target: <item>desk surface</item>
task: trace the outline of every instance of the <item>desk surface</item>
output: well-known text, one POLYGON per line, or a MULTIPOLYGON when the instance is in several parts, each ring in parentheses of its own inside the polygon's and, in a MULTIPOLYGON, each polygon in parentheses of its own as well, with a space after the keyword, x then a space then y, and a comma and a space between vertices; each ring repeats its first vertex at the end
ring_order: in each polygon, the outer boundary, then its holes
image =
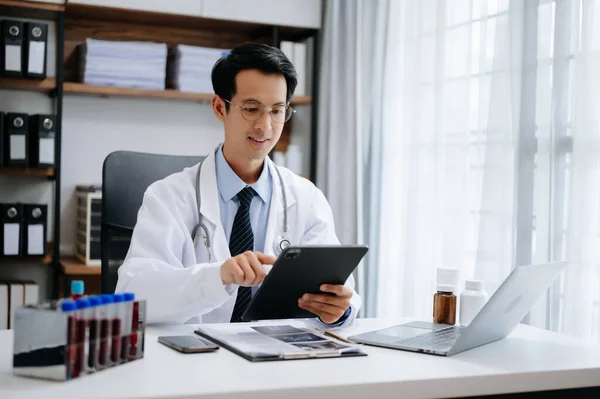
MULTIPOLYGON (((157 336, 167 334, 192 333, 194 325, 169 327, 154 327, 147 330, 146 351, 144 359, 133 362, 68 382, 53 382, 13 376, 11 372, 12 358, 12 331, 0 331, 0 398, 18 399, 43 397, 49 399, 84 398, 200 398, 206 397, 233 398, 334 398, 397 397, 401 392, 403 398, 451 397, 584 387, 600 385, 600 348, 560 334, 521 325, 506 339, 447 358, 366 346, 365 350, 369 356, 343 359, 317 359, 259 363, 252 363, 222 348, 218 352, 201 354, 180 354, 156 342, 157 336)), ((338 331, 344 336, 403 323, 409 320, 359 319, 354 326, 338 331)))

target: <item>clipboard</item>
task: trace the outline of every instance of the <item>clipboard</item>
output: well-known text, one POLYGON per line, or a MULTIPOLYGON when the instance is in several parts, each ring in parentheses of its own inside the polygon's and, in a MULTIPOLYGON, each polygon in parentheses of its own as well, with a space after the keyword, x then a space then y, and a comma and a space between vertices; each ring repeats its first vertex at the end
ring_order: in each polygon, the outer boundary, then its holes
POLYGON ((247 344, 246 350, 240 346, 225 338, 227 334, 220 333, 214 329, 235 329, 234 325, 220 327, 198 327, 194 332, 198 335, 211 341, 251 362, 315 359, 367 356, 367 353, 363 352, 360 345, 338 342, 319 333, 310 330, 289 325, 247 326, 240 327, 240 329, 270 329, 279 328, 288 329, 288 333, 276 335, 263 334, 266 340, 275 338, 273 351, 256 351, 248 350, 252 344, 247 344), (276 344, 277 336, 293 340, 296 335, 298 341, 290 344, 276 344))

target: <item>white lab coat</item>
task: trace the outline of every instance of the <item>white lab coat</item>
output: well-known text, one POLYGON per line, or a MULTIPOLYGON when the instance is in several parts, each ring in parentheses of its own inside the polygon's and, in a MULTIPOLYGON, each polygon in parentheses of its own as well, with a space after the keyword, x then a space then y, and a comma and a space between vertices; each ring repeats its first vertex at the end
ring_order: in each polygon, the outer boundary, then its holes
MULTIPOLYGON (((198 165, 184 170, 152 184, 145 193, 126 259, 118 271, 118 283, 115 292, 134 292, 138 298, 147 300, 147 322, 174 323, 210 323, 230 321, 237 294, 237 285, 223 285, 220 275, 220 268, 223 262, 230 257, 227 239, 221 223, 215 167, 215 155, 212 151, 202 164, 201 175, 201 211, 211 239, 212 260, 209 264, 207 249, 202 240, 203 230, 195 247, 190 233, 199 220, 196 197, 196 177, 198 165)), ((278 167, 283 179, 288 203, 288 236, 292 245, 340 244, 335 232, 332 211, 323 193, 308 180, 300 177, 283 167, 278 167)), ((265 244, 265 253, 273 255, 273 241, 283 233, 283 202, 279 180, 271 160, 267 157, 266 162, 271 171, 273 186, 265 244)), ((361 305, 361 298, 355 291, 351 300, 352 312, 344 326, 353 321, 361 305)), ((346 284, 354 289, 354 280, 351 275, 346 284)))

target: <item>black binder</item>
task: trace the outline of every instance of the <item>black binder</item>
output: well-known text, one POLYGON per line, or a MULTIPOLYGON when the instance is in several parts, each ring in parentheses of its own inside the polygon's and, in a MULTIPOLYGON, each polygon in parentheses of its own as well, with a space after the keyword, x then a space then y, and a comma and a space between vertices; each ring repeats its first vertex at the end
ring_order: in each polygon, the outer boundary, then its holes
POLYGON ((47 231, 47 205, 29 204, 25 204, 23 207, 23 256, 45 256, 47 251, 46 239, 47 231))
POLYGON ((10 167, 25 168, 29 166, 28 119, 28 114, 8 113, 6 117, 5 144, 4 153, 4 167, 10 167))
POLYGON ((33 115, 29 117, 29 166, 33 168, 49 168, 55 166, 55 117, 52 115, 33 115))
POLYGON ((47 61, 46 63, 48 28, 48 24, 35 22, 28 22, 25 27, 24 54, 24 75, 29 78, 44 79, 46 78, 46 71, 47 61))
POLYGON ((0 209, 1 213, 0 218, 0 257, 8 257, 21 256, 23 252, 22 250, 23 224, 23 204, 0 204, 0 209))
MULTIPOLYGON (((4 151, 5 141, 4 137, 5 127, 5 116, 3 112, 0 112, 0 167, 4 167, 4 151)), ((0 61, 1 63, 1 58, 0 61)))
POLYGON ((24 36, 23 31, 24 24, 20 21, 10 20, 3 20, 1 23, 1 39, 0 59, 3 60, 0 68, 0 72, 3 76, 12 77, 23 77, 23 40, 24 36))

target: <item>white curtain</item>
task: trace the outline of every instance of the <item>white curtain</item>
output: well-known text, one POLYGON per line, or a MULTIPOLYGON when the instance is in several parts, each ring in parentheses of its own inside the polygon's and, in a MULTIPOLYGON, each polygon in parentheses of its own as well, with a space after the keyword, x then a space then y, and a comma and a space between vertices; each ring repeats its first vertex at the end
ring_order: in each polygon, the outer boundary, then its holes
POLYGON ((360 268, 358 289, 365 299, 363 316, 431 318, 436 268, 460 268, 462 279, 472 277, 484 280, 488 291, 492 294, 515 266, 567 259, 571 264, 535 306, 524 322, 600 342, 600 0, 331 0, 327 2, 320 95, 319 167, 317 180, 332 204, 340 237, 344 243, 367 243, 371 248, 368 259, 360 268))
POLYGON ((546 40, 538 51, 538 72, 537 122, 539 133, 539 167, 536 171, 534 189, 534 214, 544 222, 534 228, 536 241, 533 255, 535 260, 567 258, 572 262, 565 274, 558 280, 532 313, 531 323, 537 325, 600 342, 600 101, 600 0, 574 0, 568 1, 545 2, 539 6, 539 31, 546 40))
POLYGON ((383 124, 386 111, 386 80, 377 78, 395 72, 389 70, 389 59, 393 53, 390 40, 397 28, 396 20, 390 17, 391 0, 328 0, 325 6, 325 26, 322 50, 321 77, 319 91, 319 132, 317 172, 317 184, 323 190, 331 205, 336 223, 336 231, 343 244, 368 243, 371 249, 357 270, 357 287, 365 300, 361 316, 374 313, 377 293, 379 242, 378 238, 380 214, 379 189, 381 185, 383 124))
POLYGON ((512 40, 521 41, 523 32, 522 9, 509 14, 507 2, 496 3, 494 8, 475 0, 447 1, 398 1, 396 12, 402 16, 398 26, 394 81, 387 84, 390 98, 398 98, 391 108, 386 108, 383 160, 383 183, 380 188, 382 209, 380 222, 381 252, 376 315, 431 317, 436 268, 441 267, 460 268, 463 277, 484 279, 492 292, 512 268, 517 152, 520 123, 522 49, 510 45, 512 40))
POLYGON ((330 0, 326 2, 323 41, 321 53, 321 68, 318 98, 319 103, 318 118, 317 184, 323 191, 332 207, 338 237, 343 244, 355 243, 357 239, 357 204, 356 195, 358 163, 346 161, 354 158, 357 151, 357 122, 356 117, 357 79, 357 51, 356 46, 358 19, 357 1, 349 1, 350 5, 344 8, 341 0, 330 0))
POLYGON ((394 1, 391 11, 401 19, 392 38, 394 57, 387 61, 393 76, 387 74, 382 147, 383 174, 380 186, 371 188, 380 192, 379 245, 376 306, 371 316, 400 316, 431 317, 436 267, 460 268, 462 277, 484 279, 491 294, 515 266, 564 259, 572 262, 526 319, 530 324, 600 341, 600 68, 600 2, 592 0, 447 0, 394 1))

